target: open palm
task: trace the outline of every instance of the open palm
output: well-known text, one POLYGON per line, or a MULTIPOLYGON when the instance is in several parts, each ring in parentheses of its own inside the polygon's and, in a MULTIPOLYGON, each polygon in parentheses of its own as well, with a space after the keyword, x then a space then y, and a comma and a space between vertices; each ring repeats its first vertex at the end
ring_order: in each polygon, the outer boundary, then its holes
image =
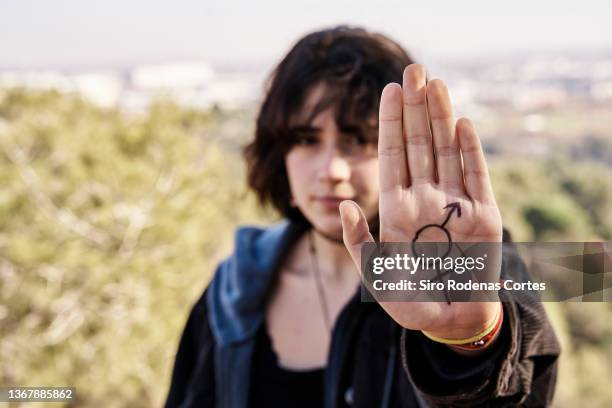
MULTIPOLYGON (((404 70, 403 85, 389 84, 384 89, 381 98, 379 117, 379 140, 378 145, 380 176, 379 210, 381 242, 411 242, 415 240, 429 242, 446 242, 446 230, 455 242, 501 242, 502 236, 501 218, 493 193, 484 156, 479 139, 470 121, 466 119, 454 120, 448 90, 441 80, 427 81, 423 67, 414 63, 404 70), (444 229, 427 226, 444 224, 444 229), (453 210, 456 216, 448 216, 453 210)), ((406 328, 434 332, 441 337, 452 338, 468 337, 484 327, 496 313, 497 303, 456 303, 450 304, 434 302, 381 302, 381 306, 400 324, 406 328)), ((374 241, 363 213, 356 203, 348 201, 340 205, 345 245, 359 269, 362 243, 374 241)))

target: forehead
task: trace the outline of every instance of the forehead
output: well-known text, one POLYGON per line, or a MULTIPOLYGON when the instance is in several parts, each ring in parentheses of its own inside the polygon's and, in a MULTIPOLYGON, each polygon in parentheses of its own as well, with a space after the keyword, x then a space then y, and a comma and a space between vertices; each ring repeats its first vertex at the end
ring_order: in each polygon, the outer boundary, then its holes
POLYGON ((300 108, 293 114, 290 120, 290 124, 311 124, 332 118, 335 122, 347 122, 340 125, 364 125, 367 127, 377 127, 378 123, 377 112, 371 112, 367 115, 361 115, 357 117, 354 112, 348 115, 344 114, 340 114, 341 117, 338 116, 339 104, 343 103, 343 99, 338 90, 331 89, 328 85, 323 82, 318 82, 309 89, 306 93, 300 108))
POLYGON ((306 93, 303 101, 300 107, 292 116, 291 121, 292 123, 309 124, 315 120, 315 118, 328 109, 321 109, 327 92, 328 88, 322 81, 310 87, 310 88, 306 93))

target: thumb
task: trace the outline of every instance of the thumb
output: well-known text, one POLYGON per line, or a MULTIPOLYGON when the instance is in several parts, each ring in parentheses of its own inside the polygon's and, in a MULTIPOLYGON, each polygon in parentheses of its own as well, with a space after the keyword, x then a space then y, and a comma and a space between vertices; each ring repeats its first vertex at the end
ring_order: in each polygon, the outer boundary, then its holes
POLYGON ((361 248, 365 242, 374 242, 373 237, 369 231, 369 227, 365 216, 359 206, 354 202, 350 200, 346 200, 341 203, 339 207, 343 231, 343 240, 346 247, 358 270, 361 274, 361 248))

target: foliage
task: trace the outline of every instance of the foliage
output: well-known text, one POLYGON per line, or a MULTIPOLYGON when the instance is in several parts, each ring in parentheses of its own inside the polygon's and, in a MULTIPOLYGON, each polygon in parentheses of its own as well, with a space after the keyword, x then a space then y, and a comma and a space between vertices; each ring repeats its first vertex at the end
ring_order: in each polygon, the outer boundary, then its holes
POLYGON ((512 233, 515 241, 547 240, 554 241, 574 241, 612 238, 612 169, 603 165, 589 162, 574 162, 565 157, 552 159, 547 162, 536 162, 518 158, 499 158, 492 160, 491 175, 496 197, 505 225, 512 233))
POLYGON ((140 117, 123 117, 119 112, 99 109, 77 98, 50 92, 36 93, 13 90, 4 94, 0 103, 1 132, 0 143, 0 287, 0 384, 26 385, 76 385, 79 406, 159 406, 165 396, 174 352, 189 308, 206 284, 216 260, 228 252, 233 226, 244 219, 256 219, 255 206, 236 176, 235 153, 220 150, 210 134, 215 131, 212 117, 162 101, 140 117))

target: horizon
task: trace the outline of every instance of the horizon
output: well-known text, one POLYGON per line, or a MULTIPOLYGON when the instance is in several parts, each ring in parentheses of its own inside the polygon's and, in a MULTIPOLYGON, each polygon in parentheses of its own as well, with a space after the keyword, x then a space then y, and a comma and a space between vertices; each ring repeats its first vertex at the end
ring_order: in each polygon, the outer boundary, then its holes
MULTIPOLYGON (((250 71, 261 71, 269 68, 279 61, 270 58, 250 59, 244 59, 236 58, 231 60, 208 59, 196 56, 189 58, 170 58, 146 59, 129 61, 85 62, 72 64, 64 62, 41 62, 29 64, 8 64, 0 61, 0 71, 54 71, 69 74, 90 71, 111 71, 116 72, 129 71, 135 68, 147 66, 155 66, 180 63, 194 63, 205 64, 216 70, 229 71, 241 70, 250 71)), ((559 57, 571 59, 612 59, 612 46, 599 49, 546 49, 499 51, 485 51, 486 55, 479 53, 467 53, 463 55, 456 54, 450 55, 428 55, 423 63, 432 62, 439 64, 447 64, 456 63, 461 65, 470 63, 479 64, 490 62, 511 61, 515 62, 519 59, 532 58, 554 58, 559 57)), ((423 61, 423 58, 417 58, 418 61, 423 61)))

